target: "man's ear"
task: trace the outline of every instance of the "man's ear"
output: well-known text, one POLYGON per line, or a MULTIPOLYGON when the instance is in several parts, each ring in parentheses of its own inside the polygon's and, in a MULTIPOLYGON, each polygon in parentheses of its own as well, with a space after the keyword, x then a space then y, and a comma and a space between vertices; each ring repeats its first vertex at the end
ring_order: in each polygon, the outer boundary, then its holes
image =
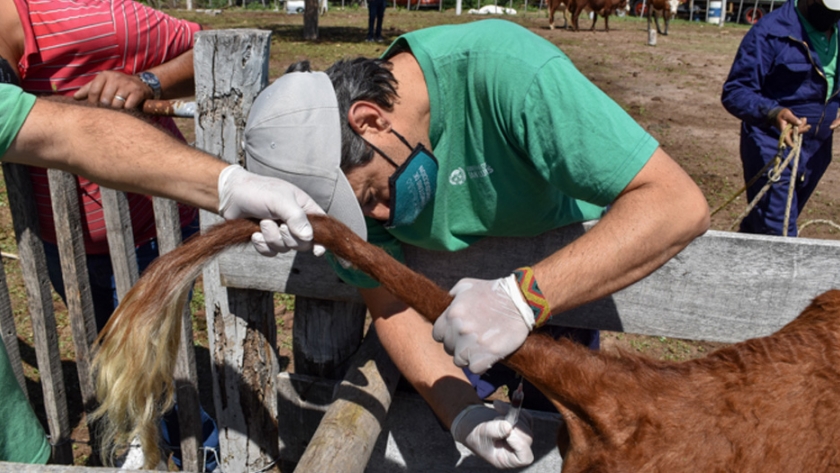
POLYGON ((363 138, 371 134, 377 134, 390 130, 390 121, 386 118, 382 109, 373 102, 365 101, 357 101, 351 105, 348 111, 348 120, 351 128, 363 138))

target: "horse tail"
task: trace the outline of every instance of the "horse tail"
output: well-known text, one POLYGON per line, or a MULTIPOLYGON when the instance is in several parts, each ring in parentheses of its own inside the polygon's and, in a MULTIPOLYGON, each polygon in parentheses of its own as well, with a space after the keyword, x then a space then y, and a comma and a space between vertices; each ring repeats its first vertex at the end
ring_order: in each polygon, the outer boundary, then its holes
MULTIPOLYGON (((103 462, 108 465, 137 438, 146 460, 145 468, 152 468, 159 463, 158 427, 161 416, 174 405, 174 370, 180 337, 182 313, 192 282, 210 259, 227 248, 248 242, 252 233, 259 230, 258 224, 249 220, 233 220, 215 226, 205 233, 192 237, 179 247, 154 261, 125 297, 97 339, 99 347, 93 363, 99 406, 92 415, 99 423, 103 462)), ((452 298, 446 291, 393 259, 380 248, 366 243, 340 222, 325 216, 309 215, 316 241, 378 280, 395 295, 433 321, 445 310, 452 298)))
POLYGON ((206 262, 226 248, 248 242, 252 233, 259 230, 258 223, 248 220, 234 220, 214 227, 204 234, 196 235, 171 252, 155 260, 124 298, 97 339, 99 346, 93 362, 93 370, 96 381, 96 394, 100 404, 92 415, 98 422, 103 463, 107 465, 138 438, 145 457, 145 468, 154 468, 159 462, 158 427, 161 416, 174 405, 174 370, 180 337, 183 308, 192 284, 206 262))

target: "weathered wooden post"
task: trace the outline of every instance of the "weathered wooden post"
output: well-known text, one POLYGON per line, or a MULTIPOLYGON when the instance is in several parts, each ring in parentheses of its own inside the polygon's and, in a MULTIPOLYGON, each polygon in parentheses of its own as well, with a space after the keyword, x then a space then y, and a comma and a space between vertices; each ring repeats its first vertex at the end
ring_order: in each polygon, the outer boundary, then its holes
POLYGON ((118 299, 122 300, 127 293, 139 278, 139 274, 136 256, 133 232, 130 217, 129 205, 125 193, 117 190, 100 187, 100 191, 106 228, 106 232, 118 299))
MULTIPOLYGON (((220 464, 225 471, 245 471, 261 469, 271 464, 278 452, 276 378, 279 368, 275 353, 276 328, 273 315, 273 301, 270 293, 248 290, 224 288, 221 284, 217 263, 210 263, 203 273, 208 334, 214 383, 214 395, 221 450, 220 464)), ((198 32, 195 44, 195 76, 198 111, 196 118, 196 146, 230 163, 243 163, 242 131, 254 98, 267 85, 270 32, 250 29, 198 32)), ((219 221, 219 217, 212 213, 201 212, 201 226, 205 228, 219 221)))
POLYGON ((333 403, 325 414, 295 470, 302 473, 336 471, 348 473, 361 473, 365 471, 387 415, 400 374, 380 343, 375 330, 371 329, 362 346, 354 357, 352 365, 343 381, 338 386, 333 403))
MULTIPOLYGON (((93 357, 92 347, 97 334, 93 301, 87 267, 77 190, 77 181, 74 175, 59 170, 51 169, 48 173, 50 191, 64 286, 67 310, 71 325, 76 358, 77 372, 85 413, 91 413, 96 408, 96 394, 90 365, 93 357)), ((94 461, 98 461, 96 427, 87 416, 89 434, 94 453, 94 461)))

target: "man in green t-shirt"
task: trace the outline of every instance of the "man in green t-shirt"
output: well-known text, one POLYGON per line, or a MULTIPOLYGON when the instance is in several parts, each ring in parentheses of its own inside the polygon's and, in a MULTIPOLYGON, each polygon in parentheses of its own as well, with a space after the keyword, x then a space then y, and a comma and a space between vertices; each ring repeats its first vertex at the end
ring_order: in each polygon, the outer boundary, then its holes
MULTIPOLYGON (((187 146, 151 125, 125 114, 110 110, 41 100, 12 85, 0 83, 0 161, 62 169, 116 189, 165 197, 218 213, 226 219, 252 217, 261 219, 261 232, 255 233, 251 240, 260 251, 280 252, 312 249, 312 231, 305 213, 324 213, 311 198, 295 186, 281 180, 254 174, 187 146)), ((0 460, 25 463, 46 463, 50 455, 50 446, 42 428, 13 373, 5 345, 0 344, 0 460)), ((315 254, 323 254, 323 248, 315 246, 315 254)))
POLYGON ((438 26, 409 33, 397 39, 380 59, 341 60, 323 73, 306 72, 308 63, 296 64, 255 100, 245 131, 246 160, 249 170, 288 179, 307 191, 328 213, 346 222, 354 231, 400 258, 401 243, 442 251, 459 251, 486 236, 533 236, 570 223, 601 218, 591 231, 532 267, 513 269, 509 277, 491 281, 463 279, 452 289, 455 300, 433 326, 369 278, 334 263, 339 276, 360 288, 384 347, 404 375, 431 406, 456 439, 496 467, 518 467, 532 462, 531 434, 523 421, 511 426, 495 409, 484 407, 461 366, 478 375, 518 348, 533 329, 571 308, 605 296, 648 275, 708 228, 709 216, 705 197, 687 174, 624 111, 577 71, 569 59, 552 44, 510 21, 488 20, 459 25, 438 26))
POLYGON ((0 404, 0 461, 7 461, 21 463, 28 463, 45 464, 49 460, 51 452, 50 445, 41 425, 30 405, 15 376, 4 344, 0 343, 0 396, 3 400, 0 404))

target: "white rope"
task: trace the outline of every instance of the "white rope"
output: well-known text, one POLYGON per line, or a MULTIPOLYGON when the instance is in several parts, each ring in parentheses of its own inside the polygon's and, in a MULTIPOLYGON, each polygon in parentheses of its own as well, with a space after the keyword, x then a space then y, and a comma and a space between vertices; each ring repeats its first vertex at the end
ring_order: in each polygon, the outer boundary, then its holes
POLYGON ((793 134, 794 148, 791 152, 795 154, 791 170, 791 174, 785 211, 783 225, 783 231, 782 236, 788 236, 788 230, 790 219, 790 214, 798 170, 801 150, 802 135, 801 135, 794 129, 793 134))
POLYGON ((824 219, 813 219, 805 223, 798 227, 798 231, 800 234, 807 227, 813 224, 825 224, 830 226, 840 231, 840 225, 830 220, 824 219))
MULTIPOLYGON (((788 155, 779 167, 774 170, 768 177, 768 181, 767 182, 749 204, 745 210, 737 217, 728 230, 731 231, 749 213, 766 193, 769 189, 779 178, 784 169, 786 169, 795 155, 798 156, 801 145, 801 138, 795 129, 793 131, 794 135, 795 147, 788 155)), ((793 186, 794 182, 791 182, 791 186, 793 186)))

